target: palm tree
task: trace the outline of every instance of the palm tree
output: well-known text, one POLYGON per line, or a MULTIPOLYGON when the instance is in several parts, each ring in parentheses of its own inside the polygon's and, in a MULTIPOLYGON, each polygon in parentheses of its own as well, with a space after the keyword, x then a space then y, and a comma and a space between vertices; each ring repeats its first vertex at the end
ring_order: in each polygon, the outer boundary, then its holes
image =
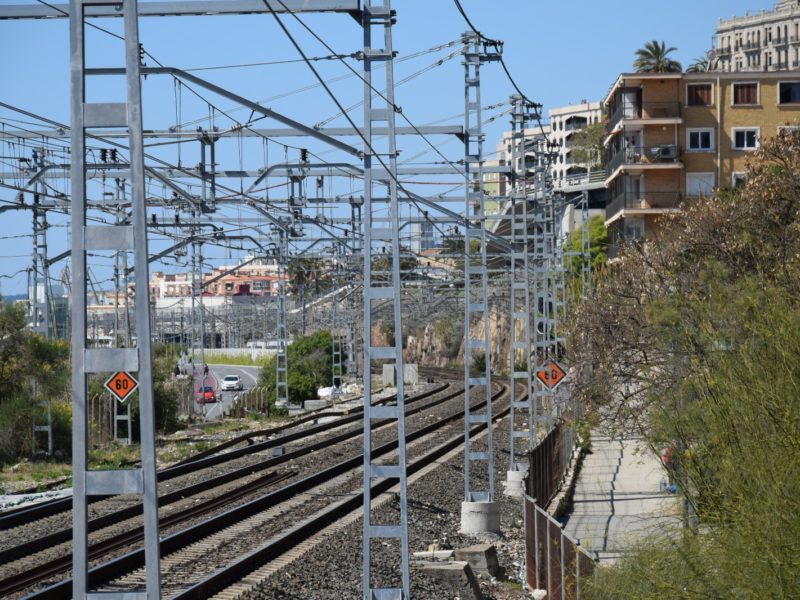
POLYGON ((682 72, 682 67, 679 62, 668 57, 669 54, 678 49, 674 47, 667 48, 663 41, 652 40, 636 51, 636 59, 634 63, 634 67, 637 72, 655 72, 659 73, 668 72, 682 72))
POLYGON ((715 54, 713 50, 709 50, 704 56, 695 59, 687 69, 687 72, 707 72, 713 70, 716 60, 715 54))

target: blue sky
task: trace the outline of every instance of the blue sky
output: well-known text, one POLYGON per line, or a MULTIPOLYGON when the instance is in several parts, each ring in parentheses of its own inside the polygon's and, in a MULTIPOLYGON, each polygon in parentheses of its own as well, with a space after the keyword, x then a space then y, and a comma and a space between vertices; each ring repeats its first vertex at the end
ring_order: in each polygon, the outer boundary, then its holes
MULTIPOLYGON (((634 51, 653 38, 679 48, 674 56, 686 66, 710 47, 717 19, 773 8, 773 0, 741 0, 646 2, 639 0, 615 0, 603 3, 586 0, 461 0, 473 23, 487 36, 504 40, 506 63, 525 94, 550 108, 602 97, 619 73, 631 70, 634 51)), ((298 56, 270 16, 157 18, 141 19, 141 40, 147 50, 165 65, 191 68, 294 59, 298 56)), ((0 101, 67 123, 69 111, 67 20, 44 21, 0 21, 0 101)), ((332 101, 320 89, 278 97, 316 81, 304 64, 292 64, 200 71, 194 73, 252 100, 270 99, 266 105, 310 126, 338 112, 332 101)), ((458 59, 447 59, 457 45, 397 63, 396 80, 412 75, 442 58, 447 61, 397 88, 397 102, 415 125, 434 122, 461 124, 463 107, 463 68, 458 59)), ((407 0, 394 2, 398 15, 394 44, 400 58, 458 39, 466 27, 451 0, 407 0)), ((0 293, 13 294, 25 291, 25 274, 7 277, 29 265, 30 238, 8 237, 30 233, 30 215, 4 213, 0 215, 0 269, 0 293)), ((149 128, 167 128, 177 122, 175 85, 167 77, 150 77, 145 83, 145 125, 149 128)), ((361 48, 360 27, 344 15, 307 15, 301 18, 339 53, 350 54, 361 48)), ((224 168, 259 168, 265 161, 263 143, 244 140, 219 151, 224 168)), ((118 66, 122 59, 122 43, 101 32, 89 32, 90 64, 100 66, 118 66)), ((498 65, 487 65, 483 70, 483 106, 506 101, 513 91, 498 65)), ((195 120, 208 116, 210 110, 184 90, 179 121, 196 128, 195 120)), ((364 97, 362 87, 352 78, 330 84, 346 107, 364 97)), ((317 57, 329 53, 288 17, 285 21, 307 55, 317 57)), ((66 219, 54 217, 50 253, 55 254, 67 249, 66 219)), ((487 126, 487 151, 491 152, 501 132, 509 127, 507 116, 487 126)), ((121 100, 109 81, 89 90, 91 100, 121 100)), ((348 73, 337 61, 314 62, 324 77, 329 78, 348 73)), ((402 140, 403 157, 410 157, 426 148, 419 140, 402 140)), ((326 160, 340 160, 343 155, 312 144, 308 146, 326 160)), ((268 146, 270 164, 284 159, 284 151, 278 144, 268 146)), ((440 147, 450 160, 463 153, 457 142, 440 147)), ((185 165, 196 161, 196 149, 186 147, 181 157, 185 165)), ((159 153, 166 161, 177 162, 177 152, 172 147, 159 153)), ((229 101, 207 95, 217 107, 227 110, 233 107, 229 101)), ((241 253, 219 254, 210 261, 231 262, 241 253)), ((121 21, 103 20, 97 24, 119 32, 121 21)), ((0 121, 28 118, 0 109, 0 121)), ((15 192, 0 187, 0 201, 14 200, 15 192)), ((345 193, 354 182, 338 182, 332 193, 345 193)), ((0 155, 21 151, 0 143, 0 155)), ((215 120, 221 128, 231 123, 218 113, 215 120)), ((419 161, 438 161, 436 154, 428 154, 419 161)), ((249 112, 236 112, 233 117, 245 119, 249 112)), ((329 124, 347 126, 341 117, 329 124)), ((152 243, 153 251, 164 246, 157 240, 152 243)), ((295 150, 286 150, 290 159, 296 158, 295 150)), ((352 113, 360 124, 361 110, 352 113)), ((0 5, 24 2, 3 0, 0 5)), ((487 111, 485 118, 500 111, 487 111)), ((99 272, 108 265, 97 264, 99 272)))

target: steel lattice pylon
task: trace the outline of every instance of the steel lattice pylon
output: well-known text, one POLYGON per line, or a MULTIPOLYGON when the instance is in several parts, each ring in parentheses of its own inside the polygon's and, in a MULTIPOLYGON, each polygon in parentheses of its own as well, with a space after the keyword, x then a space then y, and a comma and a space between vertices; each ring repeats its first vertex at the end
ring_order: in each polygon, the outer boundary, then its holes
POLYGON ((531 334, 530 323, 529 206, 535 198, 528 191, 526 135, 526 128, 533 116, 531 112, 534 108, 520 96, 512 96, 511 101, 513 107, 511 140, 512 150, 511 228, 510 279, 510 352, 509 359, 511 412, 510 416, 509 469, 507 475, 506 494, 521 497, 524 492, 524 479, 528 469, 528 461, 524 458, 536 444, 536 419, 532 396, 531 334), (520 383, 524 384, 524 391, 520 396, 517 388, 520 383))
POLYGON ((283 407, 288 406, 288 348, 286 314, 286 270, 288 259, 288 239, 287 232, 279 228, 277 233, 279 237, 278 246, 277 270, 278 280, 278 293, 276 303, 276 406, 283 407))
POLYGON ((97 74, 86 68, 85 41, 85 9, 99 3, 70 0, 71 137, 72 226, 71 237, 71 256, 73 272, 72 299, 72 388, 73 418, 72 446, 73 464, 73 597, 80 599, 98 597, 89 592, 88 522, 87 497, 93 495, 137 493, 143 495, 144 541, 146 568, 146 590, 133 590, 124 593, 125 598, 160 599, 158 515, 155 451, 153 389, 148 270, 140 63, 137 4, 135 0, 116 0, 124 19, 126 103, 89 103, 85 101, 87 76, 97 74), (117 371, 138 372, 141 428, 141 469, 101 471, 88 470, 87 374, 117 371), (87 252, 133 250, 136 285, 135 298, 137 347, 96 349, 87 347, 87 252), (86 130, 99 127, 127 128, 130 153, 129 165, 132 199, 132 225, 87 225, 86 152, 86 130))
POLYGON ((464 498, 461 515, 461 531, 465 533, 477 533, 499 531, 499 515, 495 501, 493 447, 491 375, 487 250, 483 165, 483 140, 480 85, 480 68, 482 63, 500 59, 496 52, 488 52, 477 33, 466 33, 461 37, 464 44, 465 85, 465 120, 464 124, 465 170, 464 305, 465 348, 464 361, 464 430, 465 442, 464 465, 464 498), (486 449, 482 451, 474 450, 469 430, 476 423, 487 424, 486 449), (473 412, 470 405, 470 389, 474 386, 483 386, 486 406, 481 412, 473 412), (473 479, 473 463, 483 463, 489 481, 486 489, 476 489, 473 479), (479 377, 472 377, 473 361, 480 356, 475 351, 482 352, 483 363, 479 377), (473 318, 479 326, 479 331, 472 325, 473 318), (477 243, 478 248, 473 249, 473 242, 477 243))
MULTIPOLYGON (((51 334, 51 311, 49 273, 47 262, 47 213, 40 205, 40 195, 38 191, 44 187, 42 183, 37 183, 34 194, 33 211, 33 256, 32 267, 29 274, 30 327, 32 332, 41 334, 45 339, 49 339, 51 334)), ((32 453, 36 453, 37 443, 37 434, 42 433, 46 434, 47 441, 46 446, 47 455, 52 456, 53 450, 52 409, 51 401, 49 397, 42 403, 46 413, 46 423, 42 424, 36 420, 38 415, 34 414, 32 430, 32 453)), ((37 379, 34 375, 32 383, 32 399, 35 404, 39 404, 39 388, 37 379)), ((34 164, 40 168, 44 166, 39 153, 34 150, 33 155, 34 164)))
POLYGON ((366 0, 363 5, 364 61, 364 293, 364 504, 363 533, 363 596, 365 600, 402 600, 410 597, 404 398, 401 307, 400 302, 400 275, 399 210, 397 194, 397 159, 395 119, 392 27, 395 17, 390 0, 366 0), (380 587, 373 581, 372 558, 372 542, 390 538, 400 543, 402 587, 380 587), (399 483, 399 520, 393 523, 373 524, 371 485, 374 479, 395 478, 399 483), (371 430, 374 419, 390 419, 394 421, 398 444, 397 463, 373 463, 371 430), (387 361, 394 366, 397 385, 396 405, 372 406, 371 371, 377 361, 387 361), (394 341, 387 346, 375 346, 372 341, 372 322, 377 303, 392 303, 394 341), (379 247, 385 249, 388 244, 391 254, 390 266, 377 277, 373 277, 373 256, 386 255, 375 251, 379 247), (373 64, 383 62, 385 66, 385 92, 373 98, 373 64), (380 147, 376 146, 379 137, 372 134, 376 122, 385 125, 386 135, 380 138, 380 147), (373 48, 374 31, 383 34, 383 48, 373 48), (375 196, 377 187, 388 188, 388 196, 375 196), (384 174, 373 173, 377 166, 384 174))

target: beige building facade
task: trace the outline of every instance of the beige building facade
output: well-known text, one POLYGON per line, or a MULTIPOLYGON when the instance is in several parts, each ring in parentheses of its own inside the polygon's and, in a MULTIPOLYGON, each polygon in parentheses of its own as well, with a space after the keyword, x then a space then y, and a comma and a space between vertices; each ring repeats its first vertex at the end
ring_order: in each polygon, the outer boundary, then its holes
POLYGON ((720 20, 716 31, 713 69, 727 72, 788 70, 800 68, 800 0, 782 0, 777 2, 774 9, 720 20))
POLYGON ((624 240, 644 241, 658 236, 659 217, 681 209, 683 203, 721 188, 734 188, 744 181, 747 158, 765 139, 776 135, 781 128, 800 126, 800 71, 724 73, 641 73, 623 74, 618 78, 604 102, 608 118, 606 143, 608 201, 606 209, 606 221, 612 246, 624 240))

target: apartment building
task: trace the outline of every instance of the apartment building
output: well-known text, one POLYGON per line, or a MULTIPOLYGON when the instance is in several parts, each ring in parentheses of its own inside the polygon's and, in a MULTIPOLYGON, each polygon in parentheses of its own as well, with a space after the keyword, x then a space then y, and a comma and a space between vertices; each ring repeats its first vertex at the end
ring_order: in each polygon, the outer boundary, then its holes
POLYGON ((711 69, 729 72, 787 70, 800 68, 800 0, 782 0, 777 2, 773 10, 727 19, 720 19, 716 32, 714 55, 717 63, 711 69))
POLYGON ((622 240, 646 241, 656 238, 659 232, 659 217, 681 209, 684 203, 719 188, 732 188, 743 183, 747 156, 758 147, 761 140, 773 136, 782 128, 800 126, 800 71, 785 72, 717 73, 636 73, 620 75, 603 102, 608 116, 606 147, 607 156, 606 179, 609 200, 606 209, 606 224, 609 228, 609 241, 613 247, 622 240))
POLYGON ((569 188, 571 184, 582 181, 595 170, 590 164, 577 162, 573 155, 574 137, 577 132, 586 127, 600 122, 602 117, 602 108, 600 102, 589 102, 583 99, 579 104, 556 108, 549 111, 550 141, 557 147, 557 151, 554 163, 551 167, 551 173, 556 189, 569 188))

